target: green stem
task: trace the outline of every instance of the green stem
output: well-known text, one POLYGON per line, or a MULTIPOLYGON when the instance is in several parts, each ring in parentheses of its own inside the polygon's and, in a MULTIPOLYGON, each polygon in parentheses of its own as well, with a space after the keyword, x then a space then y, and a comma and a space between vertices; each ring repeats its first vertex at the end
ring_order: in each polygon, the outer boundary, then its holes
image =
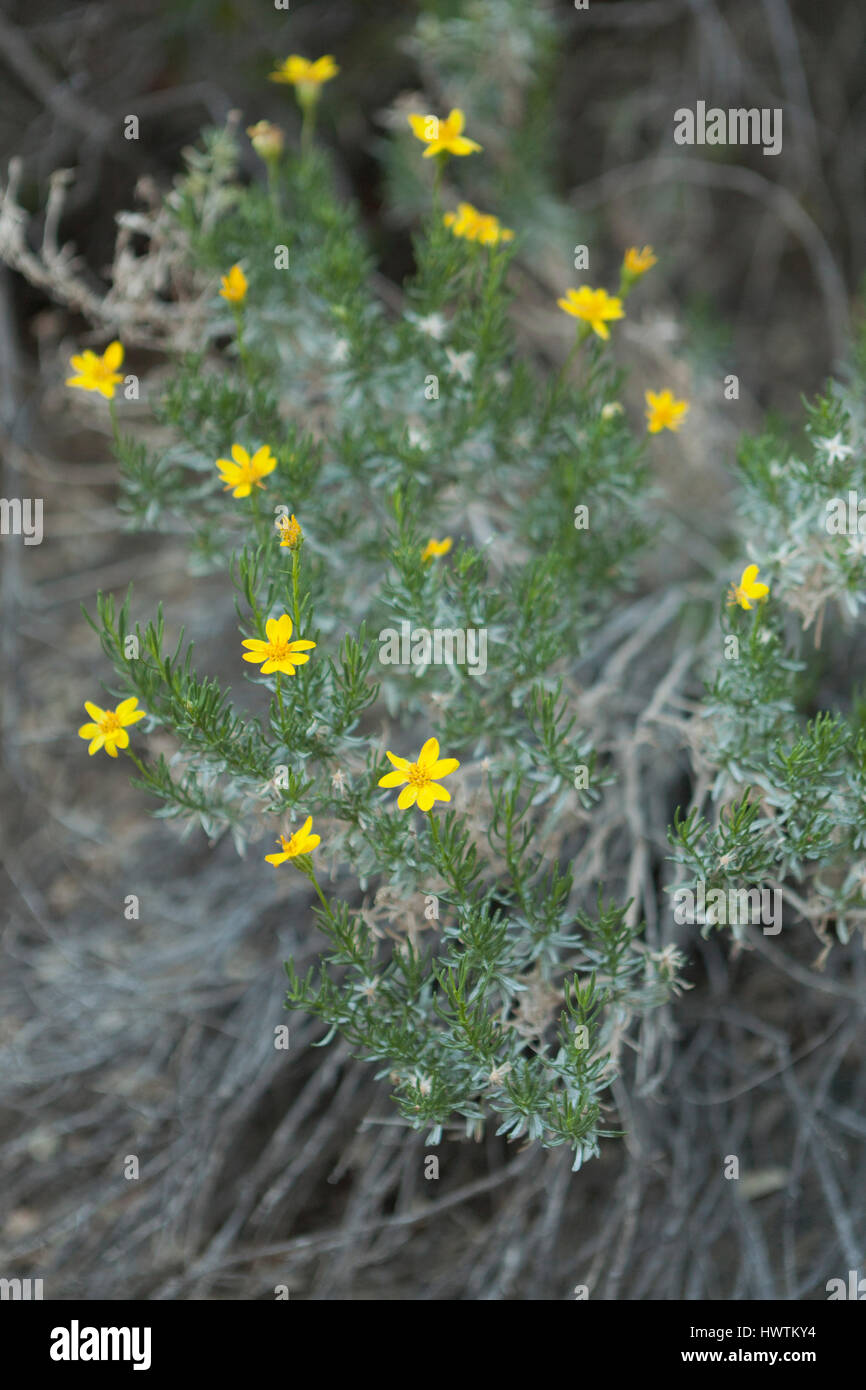
POLYGON ((752 636, 754 640, 757 636, 761 628, 764 614, 764 602, 758 601, 756 605, 756 610, 754 619, 752 636))
POLYGON ((302 107, 303 115, 301 133, 301 155, 303 163, 308 159, 312 145, 316 122, 316 104, 314 100, 303 102, 302 107))
POLYGON ((579 350, 588 337, 591 330, 585 323, 578 331, 573 345, 568 355, 557 374, 550 391, 540 420, 536 438, 541 438, 545 431, 551 415, 558 401, 566 381, 567 375, 579 350))
POLYGON ((147 777, 147 769, 134 752, 130 745, 125 751, 128 756, 142 775, 142 776, 147 777))
POLYGON ((442 851, 442 847, 438 829, 436 817, 432 808, 427 814, 430 822, 432 838, 437 852, 436 859, 441 861, 442 851))
POLYGON ((306 876, 312 884, 327 915, 329 919, 332 919, 332 914, 330 906, 320 887, 314 871, 311 866, 306 876))
POLYGON ((435 156, 435 167, 432 199, 434 220, 438 227, 441 220, 441 199, 445 168, 448 157, 446 153, 441 152, 435 156))
POLYGON ((560 370, 554 383, 554 395, 558 396, 564 384, 572 364, 579 350, 588 337, 590 332, 588 325, 583 325, 578 331, 575 342, 560 370))
POLYGON ((300 638, 300 614, 299 591, 299 568, 300 562, 299 549, 295 549, 292 554, 292 593, 294 626, 295 630, 294 634, 296 639, 300 638))

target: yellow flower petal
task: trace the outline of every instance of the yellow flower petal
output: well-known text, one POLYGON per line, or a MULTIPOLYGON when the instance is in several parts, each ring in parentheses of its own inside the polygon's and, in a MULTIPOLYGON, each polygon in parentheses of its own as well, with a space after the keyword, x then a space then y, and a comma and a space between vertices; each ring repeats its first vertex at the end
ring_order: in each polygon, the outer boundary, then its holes
POLYGON ((409 123, 413 131, 417 138, 425 141, 429 138, 427 134, 428 126, 428 122, 435 118, 418 114, 409 114, 408 119, 409 123))
POLYGON ((258 449, 252 458, 251 463, 253 468, 263 477, 275 469, 277 461, 271 454, 269 446, 265 445, 258 449))
POLYGON ((377 785, 380 787, 392 788, 401 785, 407 781, 407 774, 399 770, 394 770, 382 776, 377 785))
POLYGON ((451 138, 448 147, 451 153, 460 156, 465 156, 475 152, 480 152, 483 147, 475 141, 461 136, 451 138))
POLYGON ((429 777, 436 779, 448 775, 459 768, 460 764, 459 760, 452 758, 435 761, 428 769, 429 777))
POLYGON ((431 763, 437 760, 439 756, 439 744, 437 739, 431 737, 424 744, 419 755, 418 762, 423 764, 431 763))

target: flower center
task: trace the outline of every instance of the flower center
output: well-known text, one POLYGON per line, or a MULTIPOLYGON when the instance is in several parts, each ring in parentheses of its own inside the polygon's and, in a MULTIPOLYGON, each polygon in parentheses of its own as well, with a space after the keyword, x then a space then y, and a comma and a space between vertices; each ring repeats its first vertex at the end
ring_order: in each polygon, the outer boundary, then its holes
POLYGON ((430 780, 428 765, 420 763, 416 763, 411 765, 408 771, 408 778, 409 784, 418 787, 426 785, 430 780))
POLYGON ((99 723, 100 731, 105 735, 116 731, 122 728, 120 720, 115 711, 107 711, 99 723))
POLYGON ((291 655, 289 642, 283 642, 279 643, 270 643, 269 652, 271 659, 281 661, 288 659, 291 655))

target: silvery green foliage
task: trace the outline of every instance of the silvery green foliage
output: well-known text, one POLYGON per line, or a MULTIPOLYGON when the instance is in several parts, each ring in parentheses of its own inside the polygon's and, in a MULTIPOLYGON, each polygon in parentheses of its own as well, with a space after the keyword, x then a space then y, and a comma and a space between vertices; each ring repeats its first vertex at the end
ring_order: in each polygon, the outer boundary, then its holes
POLYGON ((215 572, 236 589, 238 668, 270 701, 263 715, 199 670, 185 638, 166 651, 163 614, 134 625, 130 605, 100 599, 98 630, 123 692, 137 694, 155 727, 174 736, 178 753, 143 764, 137 782, 160 800, 161 813, 256 847, 245 872, 292 874, 260 863, 276 837, 312 815, 323 844, 313 857, 339 872, 327 906, 314 908, 327 943, 319 976, 300 979, 289 964, 289 1004, 320 1016, 328 1037, 342 1032, 359 1055, 381 1063, 405 1120, 435 1136, 457 1120, 472 1134, 492 1118, 500 1133, 573 1148, 575 1166, 599 1150, 601 1098, 614 1077, 621 1038, 632 1017, 662 1002, 675 982, 677 961, 644 950, 626 906, 605 901, 598 886, 574 882, 568 862, 609 773, 573 713, 573 668, 585 641, 628 584, 631 560, 643 542, 641 446, 619 412, 601 413, 621 385, 609 353, 595 340, 584 347, 579 386, 547 380, 516 351, 509 315, 508 269, 518 244, 490 249, 453 237, 438 214, 427 217, 415 241, 416 273, 398 295, 381 300, 354 210, 333 193, 325 157, 289 158, 274 190, 236 185, 230 131, 208 136, 168 203, 197 270, 218 276, 240 261, 249 280, 239 343, 231 311, 215 293, 205 341, 224 346, 177 360, 157 410, 169 441, 156 450, 124 434, 119 447, 129 524, 170 528, 188 538, 194 573, 215 572), (407 618, 413 627, 485 630, 490 640, 485 674, 441 664, 404 671, 380 664, 377 633, 407 618), (377 788, 386 746, 410 759, 431 733, 463 765, 450 781, 454 801, 431 821, 377 788), (241 637, 262 635, 269 615, 295 613, 297 633, 318 642, 312 661, 281 683, 240 665, 241 637), (214 465, 234 444, 270 446, 279 465, 246 500, 226 494, 214 465), (297 554, 280 547, 273 517, 282 507, 299 517, 305 541, 297 554), (425 564, 420 557, 429 538, 456 537, 450 555, 425 564), (590 528, 574 529, 576 503, 589 506, 590 528), (125 637, 136 631, 141 657, 127 657, 125 637))
POLYGON ((806 404, 803 430, 797 435, 774 430, 744 442, 740 450, 741 518, 745 555, 759 566, 771 591, 767 602, 748 613, 736 607, 722 609, 722 637, 739 639, 732 655, 718 659, 703 711, 701 755, 715 772, 711 806, 679 818, 671 833, 675 859, 684 869, 675 887, 704 882, 708 887, 726 889, 765 882, 783 886, 790 920, 806 916, 824 942, 846 941, 866 920, 866 707, 857 689, 844 709, 825 707, 836 701, 823 687, 824 672, 847 667, 866 582, 866 413, 863 402, 864 355, 858 354, 844 382, 833 382, 814 402, 806 404))

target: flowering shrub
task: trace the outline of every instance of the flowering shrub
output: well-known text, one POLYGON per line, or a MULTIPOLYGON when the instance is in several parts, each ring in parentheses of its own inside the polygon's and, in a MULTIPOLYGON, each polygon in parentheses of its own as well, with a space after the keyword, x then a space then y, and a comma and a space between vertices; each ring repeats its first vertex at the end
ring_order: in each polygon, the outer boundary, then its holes
MULTIPOLYGON (((492 1118, 500 1134, 573 1149, 575 1168, 599 1150, 605 1103, 628 1024, 680 990, 678 949, 650 949, 631 896, 606 898, 603 850, 588 831, 592 810, 612 795, 611 744, 582 723, 578 670, 630 582, 646 536, 643 446, 621 405, 615 334, 657 259, 651 246, 624 248, 618 286, 563 284, 557 307, 573 322, 572 348, 550 380, 521 350, 508 307, 522 232, 474 205, 473 169, 485 155, 462 108, 442 118, 413 110, 396 138, 428 172, 427 209, 414 234, 415 271, 404 286, 381 295, 355 210, 336 194, 330 163, 313 140, 319 102, 337 64, 290 55, 271 78, 294 88, 304 119, 298 150, 268 121, 246 127, 267 181, 241 184, 237 122, 207 135, 160 212, 163 234, 179 246, 202 303, 201 347, 180 353, 153 409, 170 442, 154 447, 126 428, 114 404, 123 347, 75 356, 69 385, 108 397, 129 524, 184 532, 196 574, 215 573, 236 593, 238 673, 257 689, 240 699, 198 667, 184 638, 168 650, 163 612, 135 621, 131 603, 100 594, 93 623, 116 674, 117 710, 87 704, 89 752, 127 753, 162 815, 200 826, 212 840, 226 832, 278 874, 295 874, 325 942, 319 972, 301 978, 289 961, 287 1005, 319 1017, 327 1040, 339 1032, 390 1081, 402 1117, 436 1142, 455 1121, 476 1136, 492 1118), (483 669, 452 653, 483 633, 483 669), (147 734, 160 729, 175 753, 148 756, 147 734)), ((827 488, 861 487, 862 423, 851 395, 819 401, 809 418, 810 459, 769 438, 744 446, 741 465, 752 526, 721 612, 724 653, 709 692, 695 757, 716 776, 711 804, 677 813, 669 836, 682 884, 723 888, 810 877, 811 866, 832 866, 810 903, 788 897, 821 931, 862 918, 862 823, 866 750, 861 720, 820 714, 803 726, 794 685, 803 663, 784 646, 785 605, 816 621, 831 598, 856 611, 863 550, 841 547, 816 518, 827 488)), ((691 404, 660 383, 646 390, 642 436, 683 430, 691 404)), ((648 898, 640 832, 625 881, 648 898)), ((716 630, 701 652, 719 652, 716 630)))
MULTIPOLYGON (((134 622, 131 594, 121 606, 100 594, 94 622, 124 698, 115 715, 88 704, 90 751, 124 749, 163 815, 198 823, 213 840, 227 830, 279 873, 301 872, 315 891, 314 919, 327 941, 319 977, 300 978, 288 963, 288 1005, 313 1013, 389 1076, 401 1114, 436 1138, 458 1116, 472 1134, 493 1116, 500 1133, 573 1148, 576 1166, 599 1148, 603 1094, 614 1078, 619 1040, 629 1018, 662 1002, 675 980, 676 958, 647 951, 629 904, 605 900, 602 884, 574 884, 568 848, 611 777, 571 710, 572 671, 586 638, 625 587, 643 538, 641 449, 615 399, 620 380, 606 343, 631 291, 654 261, 651 248, 628 250, 618 292, 570 288, 560 305, 578 321, 574 348, 564 369, 547 385, 516 349, 509 319, 509 270, 520 234, 466 200, 448 208, 447 160, 481 152, 458 109, 442 120, 414 112, 407 123, 433 165, 429 214, 415 237, 416 270, 395 309, 371 290, 371 262, 353 210, 334 193, 328 160, 308 138, 322 83, 337 72, 329 60, 302 67, 291 57, 273 77, 297 86, 307 133, 298 153, 261 121, 247 130, 268 171, 267 186, 238 184, 236 126, 209 135, 165 208, 211 298, 201 351, 180 355, 155 411, 176 442, 154 450, 121 425, 116 437, 130 524, 183 529, 198 573, 217 572, 234 586, 239 617, 238 668, 266 696, 258 714, 197 667, 189 644, 166 650, 163 614, 134 622), (485 670, 435 656, 440 633, 484 634, 485 670), (386 665, 376 635, 397 622, 413 629, 408 665, 386 665), (380 931, 382 893, 432 931, 380 931), (176 754, 148 757, 146 733, 159 728, 173 738, 176 754), (147 712, 132 744, 123 727, 147 712)), ((76 359, 72 384, 113 398, 121 357, 115 344, 101 358, 76 359)))
POLYGON ((719 890, 766 882, 782 894, 791 919, 808 920, 823 944, 822 960, 835 941, 847 942, 866 922, 866 706, 855 687, 850 712, 824 708, 816 689, 826 666, 846 667, 851 624, 860 611, 866 579, 866 518, 861 526, 860 498, 866 500, 866 415, 863 408, 865 353, 861 347, 845 381, 836 382, 806 408, 805 428, 798 436, 776 428, 743 443, 738 461, 745 547, 767 567, 770 584, 758 580, 759 566, 752 562, 730 588, 722 615, 723 648, 716 647, 699 736, 701 762, 712 772, 712 822, 695 806, 670 831, 675 858, 685 871, 681 884, 700 882, 719 890))

